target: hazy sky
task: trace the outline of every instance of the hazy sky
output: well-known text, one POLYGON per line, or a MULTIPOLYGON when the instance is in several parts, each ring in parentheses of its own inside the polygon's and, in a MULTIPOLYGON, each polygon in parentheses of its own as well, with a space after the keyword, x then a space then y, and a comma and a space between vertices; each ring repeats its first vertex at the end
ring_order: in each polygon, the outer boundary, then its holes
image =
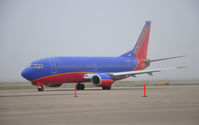
POLYGON ((148 58, 153 59, 182 55, 187 56, 184 58, 159 62, 151 64, 150 69, 176 66, 180 65, 184 65, 188 67, 187 69, 162 72, 158 73, 151 77, 146 75, 139 76, 136 80, 172 79, 199 80, 199 72, 198 68, 199 58, 199 52, 198 48, 199 44, 199 0, 150 0, 100 0, 0 0, 0 58, 1 62, 0 69, 0 82, 9 81, 27 81, 21 77, 21 72, 30 62, 44 57, 59 56, 118 56, 132 49, 143 27, 146 20, 152 20, 148 54, 148 58))

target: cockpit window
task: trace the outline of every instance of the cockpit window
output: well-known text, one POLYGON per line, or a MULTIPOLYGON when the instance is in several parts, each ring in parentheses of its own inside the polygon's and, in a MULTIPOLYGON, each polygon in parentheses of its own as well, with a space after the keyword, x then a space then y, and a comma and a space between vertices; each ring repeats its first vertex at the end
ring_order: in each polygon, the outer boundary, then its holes
POLYGON ((29 67, 34 68, 42 68, 44 66, 41 64, 30 64, 29 67))

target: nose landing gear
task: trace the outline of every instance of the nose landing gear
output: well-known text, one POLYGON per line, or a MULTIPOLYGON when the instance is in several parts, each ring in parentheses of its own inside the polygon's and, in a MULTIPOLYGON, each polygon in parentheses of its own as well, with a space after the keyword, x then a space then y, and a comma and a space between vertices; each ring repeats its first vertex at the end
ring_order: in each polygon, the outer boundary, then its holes
POLYGON ((38 86, 38 91, 44 91, 44 87, 42 86, 38 86))
POLYGON ((37 83, 32 83, 32 85, 34 85, 38 86, 38 91, 44 91, 44 86, 43 88, 44 83, 36 82, 37 83))

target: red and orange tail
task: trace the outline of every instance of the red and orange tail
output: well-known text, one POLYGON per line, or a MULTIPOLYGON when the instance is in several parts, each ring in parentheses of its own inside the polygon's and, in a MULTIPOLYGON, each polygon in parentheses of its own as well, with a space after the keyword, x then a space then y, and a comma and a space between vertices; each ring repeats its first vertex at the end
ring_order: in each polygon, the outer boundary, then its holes
POLYGON ((150 33, 151 21, 146 21, 146 22, 142 31, 133 49, 133 50, 130 51, 120 56, 123 57, 137 57, 135 58, 143 60, 147 59, 147 58, 148 42, 150 33))

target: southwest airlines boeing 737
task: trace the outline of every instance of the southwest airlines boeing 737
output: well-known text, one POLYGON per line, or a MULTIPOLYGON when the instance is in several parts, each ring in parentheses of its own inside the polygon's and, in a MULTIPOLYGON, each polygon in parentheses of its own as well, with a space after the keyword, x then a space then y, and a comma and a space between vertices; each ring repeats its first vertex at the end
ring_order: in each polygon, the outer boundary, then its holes
POLYGON ((43 86, 55 87, 59 87, 64 83, 77 83, 77 90, 84 90, 85 86, 84 86, 83 82, 92 82, 92 84, 96 86, 100 86, 104 89, 111 89, 111 85, 112 85, 114 81, 123 79, 127 78, 131 76, 135 77, 136 75, 143 74, 147 74, 151 75, 155 72, 159 72, 165 70, 183 68, 181 67, 175 67, 162 69, 148 70, 143 70, 150 65, 151 62, 181 57, 181 56, 151 60, 147 59, 147 54, 148 44, 150 32, 151 23, 150 21, 146 21, 145 25, 133 49, 123 54, 118 57, 55 57, 45 58, 38 60, 34 61, 26 68, 22 71, 22 75, 25 79, 29 80, 32 84, 38 86, 38 91, 42 91, 44 90, 43 86))

